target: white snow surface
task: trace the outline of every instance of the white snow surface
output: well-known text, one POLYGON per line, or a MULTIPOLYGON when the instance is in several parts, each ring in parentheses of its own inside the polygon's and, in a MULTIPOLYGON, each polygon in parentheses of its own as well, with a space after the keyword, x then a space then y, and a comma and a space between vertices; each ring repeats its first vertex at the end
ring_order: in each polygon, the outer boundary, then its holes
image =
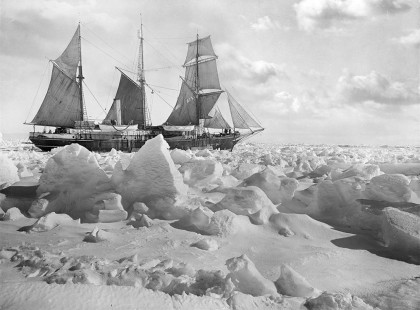
POLYGON ((1 141, 0 170, 0 188, 20 180, 11 191, 0 194, 0 279, 0 308, 12 309, 305 309, 403 309, 418 309, 420 285, 420 148, 397 147, 282 145, 238 144, 233 151, 204 150, 196 151, 169 150, 166 142, 158 135, 136 153, 128 154, 115 150, 101 154, 90 152, 77 144, 43 153, 17 141, 1 141), (38 191, 29 193, 27 187, 39 182, 38 191))
POLYGON ((153 205, 164 199, 169 208, 174 204, 176 197, 181 195, 186 195, 188 186, 184 184, 181 173, 177 170, 169 152, 169 146, 161 134, 159 136, 147 141, 143 147, 134 155, 126 169, 121 171, 114 171, 111 179, 116 191, 122 195, 124 204, 130 206, 136 202, 144 202, 149 208, 153 205))

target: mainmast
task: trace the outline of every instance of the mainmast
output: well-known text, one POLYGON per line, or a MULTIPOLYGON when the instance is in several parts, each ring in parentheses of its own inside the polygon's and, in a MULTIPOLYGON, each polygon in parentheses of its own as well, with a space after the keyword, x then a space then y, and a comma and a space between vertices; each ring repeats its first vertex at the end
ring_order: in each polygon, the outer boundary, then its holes
POLYGON ((77 77, 79 81, 79 94, 81 110, 80 113, 82 114, 80 115, 81 121, 87 120, 87 113, 86 108, 84 102, 83 90, 82 86, 84 77, 83 78, 82 67, 82 63, 81 44, 81 40, 80 21, 79 24, 79 38, 78 43, 80 62, 79 61, 78 73, 79 73, 77 77))
POLYGON ((196 45, 196 69, 195 89, 196 97, 196 104, 197 118, 197 122, 198 126, 200 126, 201 110, 199 99, 199 67, 198 63, 199 53, 199 36, 197 32, 196 45))
POLYGON ((137 80, 140 84, 141 90, 141 110, 143 118, 142 122, 139 124, 144 130, 149 121, 149 117, 146 110, 146 105, 145 84, 144 64, 143 47, 143 28, 142 19, 141 21, 141 25, 140 30, 138 33, 138 38, 140 39, 139 52, 137 79, 137 80))

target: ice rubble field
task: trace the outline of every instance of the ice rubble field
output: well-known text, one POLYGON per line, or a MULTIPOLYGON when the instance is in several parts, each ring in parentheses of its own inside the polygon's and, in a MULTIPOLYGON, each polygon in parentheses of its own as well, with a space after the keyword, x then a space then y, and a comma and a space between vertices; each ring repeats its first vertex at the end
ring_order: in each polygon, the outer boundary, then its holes
POLYGON ((7 195, 0 193, 0 309, 376 309, 420 309, 420 148, 283 145, 237 145, 233 152, 204 150, 196 151, 169 150, 166 142, 159 136, 147 142, 137 153, 92 153, 76 144, 47 153, 38 152, 16 141, 0 141, 0 186, 7 195), (25 186, 34 184, 40 184, 35 193, 25 186))

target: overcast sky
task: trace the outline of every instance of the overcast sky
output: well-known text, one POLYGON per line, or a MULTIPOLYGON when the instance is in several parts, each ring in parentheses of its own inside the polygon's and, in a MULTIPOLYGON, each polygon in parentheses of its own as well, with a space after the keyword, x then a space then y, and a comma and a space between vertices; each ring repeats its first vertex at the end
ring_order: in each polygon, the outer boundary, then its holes
POLYGON ((84 90, 89 117, 104 118, 101 108, 110 108, 119 78, 115 66, 122 67, 134 72, 138 47, 137 30, 140 25, 140 12, 144 23, 146 80, 156 90, 147 94, 154 126, 164 122, 175 104, 179 89, 188 42, 195 39, 197 32, 202 37, 210 35, 217 55, 220 81, 240 103, 253 113, 266 129, 258 138, 261 142, 326 144, 420 145, 420 2, 416 0, 270 0, 263 1, 239 0, 101 0, 66 1, 28 0, 0 0, 0 59, 1 98, 0 107, 0 133, 30 132, 33 127, 21 124, 31 121, 45 94, 51 73, 51 65, 47 60, 57 58, 65 48, 81 21, 83 64, 85 81, 89 89, 84 90))

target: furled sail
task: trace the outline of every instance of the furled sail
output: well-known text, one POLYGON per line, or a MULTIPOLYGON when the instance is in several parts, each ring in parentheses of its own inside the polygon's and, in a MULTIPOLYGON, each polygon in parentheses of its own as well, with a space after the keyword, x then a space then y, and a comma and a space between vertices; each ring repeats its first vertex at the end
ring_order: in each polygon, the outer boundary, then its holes
POLYGON ((217 106, 208 114, 212 117, 210 118, 205 120, 204 125, 204 127, 208 128, 219 129, 227 129, 232 128, 224 118, 219 108, 217 106))
POLYGON ((246 111, 227 91, 228 95, 228 101, 234 127, 236 128, 243 129, 249 129, 253 128, 258 129, 263 129, 263 127, 252 117, 246 111))
POLYGON ((207 58, 210 57, 217 58, 213 49, 211 41, 210 36, 207 36, 207 37, 196 40, 192 42, 188 43, 188 50, 186 59, 184 63, 184 65, 188 64, 191 60, 195 60, 198 56, 199 59, 207 58), (198 49, 197 47, 198 44, 198 49))
POLYGON ((80 87, 76 80, 76 74, 78 65, 80 61, 80 25, 76 31, 67 47, 61 55, 56 60, 52 61, 53 67, 50 83, 45 97, 40 108, 31 123, 37 125, 63 127, 74 127, 74 121, 82 121, 82 111, 80 99, 80 87))
MULTIPOLYGON (((137 124, 143 127, 145 111, 142 110, 142 94, 141 87, 135 82, 120 70, 117 68, 121 73, 120 82, 114 99, 119 99, 121 104, 121 124, 127 125, 130 124, 137 124)), ((117 119, 117 114, 115 101, 114 101, 104 121, 106 123, 117 119)))

